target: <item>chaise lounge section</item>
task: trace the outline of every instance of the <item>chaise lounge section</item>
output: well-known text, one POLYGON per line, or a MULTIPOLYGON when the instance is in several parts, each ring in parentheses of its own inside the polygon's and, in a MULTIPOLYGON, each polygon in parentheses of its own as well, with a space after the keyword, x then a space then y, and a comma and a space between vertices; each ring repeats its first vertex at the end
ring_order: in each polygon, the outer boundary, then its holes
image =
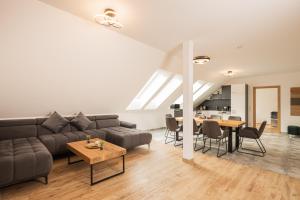
POLYGON ((30 180, 41 177, 45 177, 46 184, 48 175, 52 167, 53 161, 52 156, 45 146, 43 144, 37 137, 37 130, 35 125, 36 121, 35 119, 28 119, 24 120, 10 120, 0 121, 0 187, 7 186, 16 183, 25 181, 30 180))

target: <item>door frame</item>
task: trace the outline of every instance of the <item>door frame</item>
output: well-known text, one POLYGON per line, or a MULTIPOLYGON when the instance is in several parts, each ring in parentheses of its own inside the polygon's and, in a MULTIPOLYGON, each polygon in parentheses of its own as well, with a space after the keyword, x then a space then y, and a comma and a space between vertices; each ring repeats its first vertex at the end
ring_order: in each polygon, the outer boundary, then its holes
POLYGON ((259 89, 266 89, 273 88, 277 89, 277 97, 278 103, 277 107, 278 113, 278 125, 279 133, 281 133, 281 87, 278 85, 274 85, 276 86, 257 86, 253 87, 253 127, 256 127, 256 91, 259 89))

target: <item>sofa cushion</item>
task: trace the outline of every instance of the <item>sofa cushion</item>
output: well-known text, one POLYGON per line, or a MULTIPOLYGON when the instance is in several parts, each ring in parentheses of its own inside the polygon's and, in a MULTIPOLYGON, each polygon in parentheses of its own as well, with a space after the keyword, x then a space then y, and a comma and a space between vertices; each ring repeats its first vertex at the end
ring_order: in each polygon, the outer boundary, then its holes
POLYGON ((133 129, 122 127, 108 127, 110 128, 105 128, 99 129, 106 132, 106 141, 107 141, 125 148, 130 149, 140 145, 149 144, 151 143, 152 138, 152 134, 147 132, 148 131, 144 131, 133 129))
POLYGON ((57 133, 61 131, 69 122, 69 121, 60 115, 56 112, 54 112, 42 125, 42 126, 47 128, 55 133, 57 133))
POLYGON ((98 129, 94 129, 90 130, 85 130, 84 132, 89 135, 93 138, 99 138, 105 140, 106 138, 106 132, 98 129))
POLYGON ((51 169, 53 163, 52 156, 43 144, 35 137, 30 137, 28 138, 20 138, 0 141, 0 186, 4 186, 9 184, 16 183, 21 181, 30 180, 36 177, 44 176, 48 175, 51 169))
POLYGON ((43 135, 39 136, 39 138, 42 142, 53 155, 62 154, 67 152, 67 148, 66 144, 69 142, 79 141, 82 140, 86 139, 86 135, 84 132, 76 131, 74 132, 59 133, 53 134, 43 135))
POLYGON ((71 123, 75 126, 80 130, 82 131, 87 129, 92 122, 92 121, 88 119, 90 118, 87 118, 81 111, 75 118, 71 120, 71 123))

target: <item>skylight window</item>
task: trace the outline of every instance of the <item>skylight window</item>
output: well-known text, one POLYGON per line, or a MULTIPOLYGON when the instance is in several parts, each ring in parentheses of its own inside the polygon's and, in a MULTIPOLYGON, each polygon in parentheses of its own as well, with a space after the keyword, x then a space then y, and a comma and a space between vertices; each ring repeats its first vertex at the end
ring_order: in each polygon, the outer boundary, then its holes
POLYGON ((152 99, 152 100, 145 108, 149 110, 156 109, 172 94, 182 83, 182 77, 179 75, 175 75, 166 85, 159 93, 156 97, 152 99))
POLYGON ((193 101, 197 100, 197 99, 210 89, 213 85, 212 83, 207 83, 199 89, 193 96, 193 101))
MULTIPOLYGON (((194 94, 203 86, 205 82, 200 80, 196 81, 193 85, 193 94, 194 94)), ((183 95, 181 95, 181 96, 177 98, 177 100, 173 103, 176 104, 182 104, 183 102, 183 95)))
POLYGON ((170 76, 170 73, 166 72, 168 71, 161 70, 157 70, 150 78, 144 86, 139 92, 137 95, 131 102, 127 108, 127 110, 138 110, 142 109, 145 105, 159 89, 160 89, 170 76))

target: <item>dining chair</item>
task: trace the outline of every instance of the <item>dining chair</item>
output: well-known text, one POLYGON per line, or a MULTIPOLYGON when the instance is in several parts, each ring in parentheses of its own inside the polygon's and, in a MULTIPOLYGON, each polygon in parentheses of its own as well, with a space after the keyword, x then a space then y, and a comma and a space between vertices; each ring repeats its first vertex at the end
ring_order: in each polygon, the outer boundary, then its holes
POLYGON ((202 152, 205 153, 209 150, 211 150, 211 139, 216 139, 216 140, 218 144, 218 148, 217 157, 220 157, 226 154, 228 149, 227 148, 227 138, 229 133, 227 129, 222 132, 218 122, 211 120, 205 120, 202 125, 202 131, 203 135, 204 145, 202 152), (222 142, 220 141, 223 139, 225 139, 225 152, 221 154, 220 153, 220 146, 222 142), (206 145, 206 140, 208 140, 208 138, 210 143, 208 149, 205 149, 206 145))
POLYGON ((165 144, 167 144, 173 142, 174 142, 174 146, 178 146, 183 144, 182 143, 178 144, 177 143, 176 144, 177 140, 182 140, 182 136, 178 136, 178 138, 175 136, 180 134, 178 133, 182 131, 182 127, 178 126, 178 124, 175 118, 173 117, 166 117, 166 126, 167 128, 165 138, 165 144), (169 140, 170 139, 172 140, 169 140))
POLYGON ((211 114, 210 119, 221 120, 223 118, 219 115, 212 115, 211 114))
POLYGON ((242 153, 251 154, 249 155, 259 156, 263 157, 265 155, 266 151, 266 150, 260 138, 263 133, 267 123, 266 121, 263 121, 259 129, 251 127, 246 127, 241 130, 239 134, 240 145, 238 149, 238 152, 242 153), (243 144, 244 138, 249 139, 254 139, 259 147, 260 150, 256 150, 247 148, 243 148, 243 144), (242 151, 239 149, 246 150, 248 151, 242 151), (258 152, 256 153, 249 153, 251 152, 258 152), (258 153, 260 154, 257 154, 258 153))
POLYGON ((239 116, 230 116, 229 115, 228 120, 241 121, 242 121, 242 118, 239 116))
POLYGON ((167 114, 164 116, 169 117, 173 117, 172 114, 167 114))
MULTIPOLYGON (((166 121, 166 127, 164 135, 165 139, 165 144, 167 144, 166 141, 168 139, 167 136, 168 128, 167 123, 167 119, 166 121)), ((166 114, 165 117, 165 119, 172 117, 173 117, 172 114, 166 114)), ((173 137, 172 136, 172 138, 173 138, 173 137)))
MULTIPOLYGON (((241 121, 242 121, 242 118, 239 116, 230 116, 229 115, 228 120, 241 121)), ((232 128, 232 132, 236 132, 236 129, 234 128, 232 128)), ((224 130, 226 127, 223 129, 224 130)))
POLYGON ((201 124, 199 127, 197 124, 194 118, 193 120, 193 135, 196 136, 194 146, 194 151, 198 151, 204 148, 204 146, 200 147, 201 148, 197 148, 197 142, 200 141, 201 138, 200 137, 202 134, 202 128, 201 124))

